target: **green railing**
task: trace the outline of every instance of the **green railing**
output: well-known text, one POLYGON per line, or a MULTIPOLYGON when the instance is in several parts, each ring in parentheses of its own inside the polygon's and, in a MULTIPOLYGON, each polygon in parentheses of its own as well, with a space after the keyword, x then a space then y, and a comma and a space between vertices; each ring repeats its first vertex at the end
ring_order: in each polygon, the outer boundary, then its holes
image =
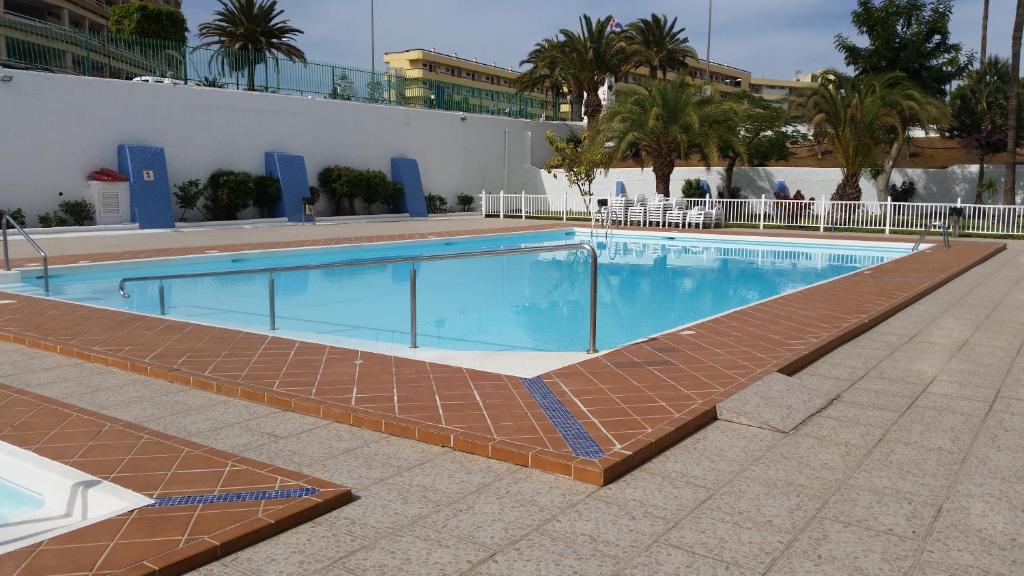
POLYGON ((171 79, 191 85, 308 96, 523 118, 552 117, 550 106, 543 98, 509 91, 482 89, 443 81, 406 78, 400 70, 377 72, 315 61, 299 62, 242 51, 201 48, 161 40, 125 37, 66 28, 8 14, 0 15, 0 61, 62 73, 127 80, 146 76, 171 79))

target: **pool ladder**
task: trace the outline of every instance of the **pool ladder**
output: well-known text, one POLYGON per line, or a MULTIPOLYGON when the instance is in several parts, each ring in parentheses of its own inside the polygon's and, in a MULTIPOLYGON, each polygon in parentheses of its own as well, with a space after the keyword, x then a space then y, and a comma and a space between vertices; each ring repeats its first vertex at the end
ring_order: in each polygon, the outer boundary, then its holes
POLYGON ((8 241, 8 225, 13 226, 16 231, 21 234, 34 250, 40 255, 42 260, 44 293, 49 295, 49 282, 48 258, 46 253, 26 231, 14 220, 7 213, 3 213, 0 219, 0 230, 2 230, 2 243, 4 266, 4 271, 11 271, 8 241))
POLYGON ((932 228, 938 228, 942 230, 943 241, 944 247, 948 249, 950 247, 949 234, 949 227, 947 223, 943 222, 933 222, 924 226, 918 238, 912 249, 912 253, 919 250, 921 245, 932 228))
POLYGON ((276 294, 274 274, 280 273, 410 263, 409 287, 410 291, 410 348, 417 348, 417 280, 416 263, 536 253, 587 251, 590 257, 590 286, 589 339, 587 353, 596 353, 598 253, 592 245, 585 243, 574 243, 561 245, 513 248, 419 256, 385 258, 307 265, 161 275, 129 277, 120 279, 118 290, 124 299, 131 297, 126 290, 127 283, 157 282, 160 315, 166 315, 166 304, 165 283, 173 280, 267 274, 269 328, 272 332, 277 329, 276 316, 276 294))

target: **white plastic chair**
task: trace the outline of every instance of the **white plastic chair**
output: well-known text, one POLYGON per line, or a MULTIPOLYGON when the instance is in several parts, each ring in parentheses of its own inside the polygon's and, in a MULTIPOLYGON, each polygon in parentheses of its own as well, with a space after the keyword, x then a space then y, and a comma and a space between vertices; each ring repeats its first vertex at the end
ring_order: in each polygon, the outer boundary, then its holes
POLYGON ((632 202, 627 196, 620 196, 611 199, 609 203, 608 214, 608 222, 613 224, 617 221, 621 224, 625 224, 628 212, 632 202))
POLYGON ((692 223, 696 227, 703 228, 704 216, 704 210, 700 209, 694 209, 687 212, 686 217, 686 228, 689 228, 692 223))
POLYGON ((702 229, 704 224, 713 229, 717 224, 721 224, 722 227, 725 227, 724 218, 724 211, 715 208, 704 211, 703 216, 702 229))
POLYGON ((647 208, 647 215, 646 224, 649 226, 656 222, 661 227, 665 227, 665 222, 666 214, 673 204, 667 199, 660 195, 658 195, 655 201, 649 204, 647 208))
POLYGON ((685 208, 686 204, 686 199, 682 197, 678 197, 673 200, 671 208, 665 213, 665 225, 668 226, 675 224, 681 228, 686 220, 687 212, 685 208))
POLYGON ((635 221, 641 226, 645 223, 648 205, 644 194, 637 194, 635 201, 627 210, 627 224, 630 225, 635 221))

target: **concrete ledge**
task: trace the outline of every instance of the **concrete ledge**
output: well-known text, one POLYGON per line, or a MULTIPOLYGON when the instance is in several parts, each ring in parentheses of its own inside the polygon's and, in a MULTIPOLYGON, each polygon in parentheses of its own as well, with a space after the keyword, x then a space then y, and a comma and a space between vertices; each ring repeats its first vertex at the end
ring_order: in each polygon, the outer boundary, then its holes
POLYGON ((805 420, 830 404, 842 392, 831 385, 820 385, 797 380, 778 373, 772 373, 718 404, 717 409, 718 419, 775 431, 789 433, 805 420))

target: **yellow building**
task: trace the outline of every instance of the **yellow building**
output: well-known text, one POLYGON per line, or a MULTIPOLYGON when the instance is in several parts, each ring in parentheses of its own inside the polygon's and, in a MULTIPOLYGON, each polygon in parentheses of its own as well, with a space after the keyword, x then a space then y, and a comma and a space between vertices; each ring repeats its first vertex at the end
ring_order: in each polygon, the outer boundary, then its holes
POLYGON ((383 60, 390 68, 402 71, 405 77, 404 96, 406 104, 430 108, 477 113, 486 113, 529 118, 552 117, 553 108, 550 97, 538 92, 520 94, 513 86, 513 81, 521 74, 514 70, 463 58, 426 49, 412 49, 399 52, 386 52, 383 60))
MULTIPOLYGON (((750 71, 739 68, 711 61, 710 68, 710 75, 711 83, 719 93, 725 93, 750 89, 752 76, 750 71)), ((687 67, 684 73, 694 82, 703 83, 709 70, 707 59, 687 59, 687 67)), ((638 84, 650 77, 647 67, 642 67, 625 74, 620 81, 633 84, 638 84)), ((672 79, 677 77, 679 73, 670 71, 668 77, 672 79)))
POLYGON ((798 72, 792 80, 764 78, 751 78, 750 92, 771 101, 784 101, 801 91, 817 85, 819 73, 812 73, 802 74, 798 72))
MULTIPOLYGON (((102 32, 106 29, 112 6, 128 3, 132 0, 0 0, 0 13, 65 27, 87 32, 102 32)), ((182 0, 148 0, 154 3, 163 4, 180 10, 182 0)))

